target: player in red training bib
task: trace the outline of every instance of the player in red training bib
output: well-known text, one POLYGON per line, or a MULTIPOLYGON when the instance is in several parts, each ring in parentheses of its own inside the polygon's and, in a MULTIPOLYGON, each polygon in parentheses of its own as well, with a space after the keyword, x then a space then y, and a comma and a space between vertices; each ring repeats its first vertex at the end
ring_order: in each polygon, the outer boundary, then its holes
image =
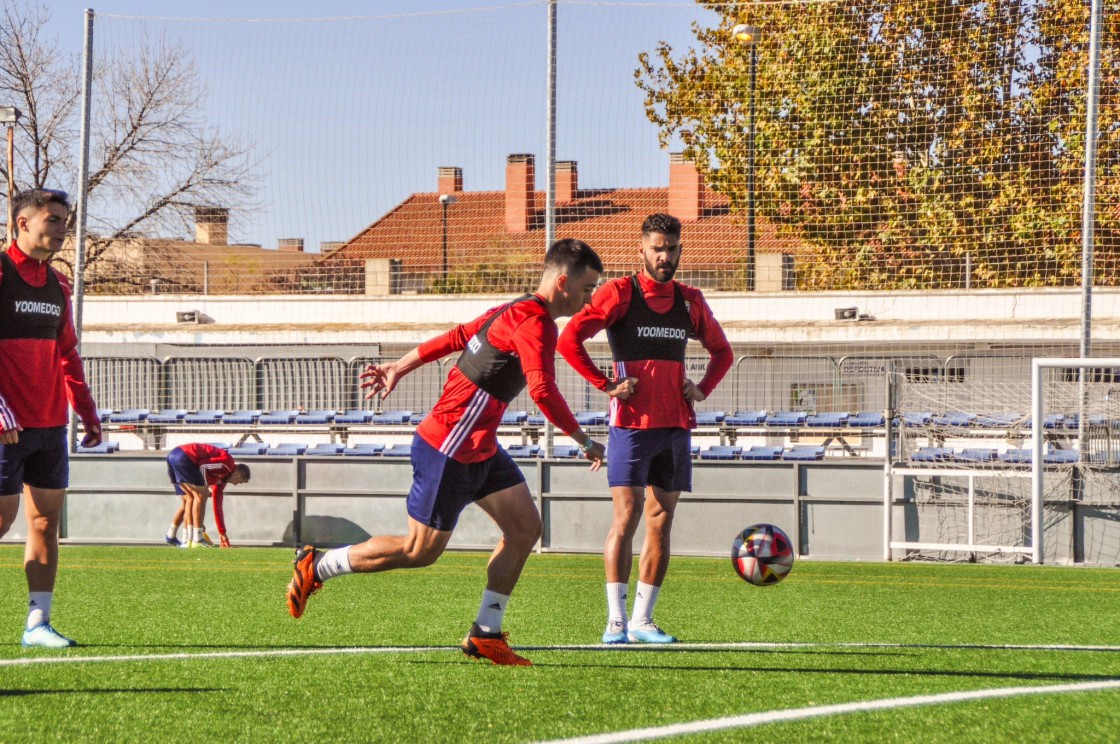
POLYGON ((81 418, 85 432, 83 446, 94 446, 102 440, 97 408, 85 379, 71 312, 71 291, 64 276, 50 265, 51 260, 63 247, 69 210, 67 195, 60 191, 29 189, 13 196, 11 206, 16 238, 0 258, 0 537, 7 533, 18 512, 22 492, 27 528, 24 568, 29 591, 29 610, 21 645, 63 649, 77 644, 56 631, 50 622, 58 560, 58 532, 69 476, 68 403, 81 418))
POLYGON ((208 444, 195 443, 178 446, 170 452, 167 458, 168 476, 182 500, 165 538, 168 545, 189 547, 216 547, 204 530, 204 518, 207 495, 212 496, 212 507, 222 548, 230 547, 224 516, 224 490, 227 485, 236 485, 249 482, 251 473, 248 465, 236 463, 226 450, 208 444), (184 538, 181 543, 177 537, 178 525, 186 522, 184 538))
POLYGON ((572 315, 589 302, 604 267, 596 253, 583 241, 567 239, 555 242, 546 253, 541 281, 537 291, 511 301, 424 343, 395 362, 369 366, 361 377, 369 395, 389 396, 401 378, 417 368, 455 352, 461 353, 448 375, 441 397, 417 428, 412 444, 413 483, 407 499, 408 535, 373 537, 363 543, 322 552, 308 545, 296 551, 294 574, 288 589, 288 612, 298 618, 304 613, 308 599, 327 580, 349 573, 369 573, 430 565, 443 553, 464 508, 474 502, 497 523, 502 535, 487 567, 487 583, 476 619, 463 643, 463 653, 504 665, 530 665, 510 648, 501 629, 507 604, 527 558, 543 532, 541 518, 522 473, 496 439, 496 430, 508 405, 525 387, 549 421, 575 440, 596 471, 604 459, 604 448, 584 433, 557 388, 554 369, 557 334, 556 318, 572 315))
POLYGON ((573 317, 561 334, 558 349, 572 367, 609 397, 608 479, 613 503, 613 518, 604 549, 608 618, 603 643, 673 643, 677 638, 661 630, 653 620, 654 610, 670 559, 670 535, 674 513, 681 492, 691 490, 691 429, 695 427, 694 404, 705 400, 731 367, 734 352, 700 291, 673 280, 681 258, 681 222, 668 214, 652 214, 643 222, 639 253, 642 269, 636 274, 607 282, 596 292, 590 305, 573 317), (583 343, 605 328, 614 361, 614 381, 605 376, 590 358, 583 343), (632 614, 627 619, 627 592, 633 557, 632 542, 644 510, 646 529, 632 614), (689 338, 697 339, 711 356, 703 378, 696 384, 685 375, 685 353, 689 338))

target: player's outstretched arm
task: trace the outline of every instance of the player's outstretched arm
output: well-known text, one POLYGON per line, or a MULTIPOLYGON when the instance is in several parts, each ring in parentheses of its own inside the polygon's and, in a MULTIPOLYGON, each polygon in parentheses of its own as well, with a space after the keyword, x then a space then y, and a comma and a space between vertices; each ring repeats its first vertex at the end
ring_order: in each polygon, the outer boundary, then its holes
POLYGON ((384 398, 390 394, 400 379, 424 363, 417 348, 412 350, 396 361, 382 364, 370 364, 360 376, 360 387, 366 391, 365 399, 369 399, 379 394, 384 398))

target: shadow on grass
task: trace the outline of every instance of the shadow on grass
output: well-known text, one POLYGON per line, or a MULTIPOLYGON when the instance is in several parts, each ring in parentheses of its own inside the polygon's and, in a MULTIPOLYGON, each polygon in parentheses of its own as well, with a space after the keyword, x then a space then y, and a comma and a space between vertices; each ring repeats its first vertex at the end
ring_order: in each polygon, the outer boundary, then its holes
POLYGON ((61 689, 39 690, 0 690, 0 698, 9 697, 18 697, 40 695, 76 694, 98 694, 139 693, 196 693, 225 692, 226 688, 101 688, 97 689, 61 689))

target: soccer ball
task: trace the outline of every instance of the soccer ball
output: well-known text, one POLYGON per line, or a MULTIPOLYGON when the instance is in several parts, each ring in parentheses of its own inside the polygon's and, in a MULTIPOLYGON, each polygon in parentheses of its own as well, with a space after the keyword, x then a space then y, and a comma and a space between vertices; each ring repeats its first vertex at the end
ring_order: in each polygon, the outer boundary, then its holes
POLYGON ((761 523, 749 526, 737 535, 732 544, 731 557, 733 566, 737 574, 747 582, 757 586, 762 586, 776 584, 783 580, 792 568, 795 559, 792 543, 784 531, 772 524, 761 523))

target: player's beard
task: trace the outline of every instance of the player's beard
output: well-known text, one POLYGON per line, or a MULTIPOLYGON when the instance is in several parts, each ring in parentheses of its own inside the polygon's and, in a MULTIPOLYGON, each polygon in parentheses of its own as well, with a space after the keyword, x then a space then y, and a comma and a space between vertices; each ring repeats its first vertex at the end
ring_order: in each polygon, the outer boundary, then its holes
POLYGON ((644 259, 644 267, 647 275, 651 277, 656 281, 660 283, 665 283, 670 281, 674 276, 679 263, 669 262, 665 262, 658 265, 651 263, 648 259, 644 259))

